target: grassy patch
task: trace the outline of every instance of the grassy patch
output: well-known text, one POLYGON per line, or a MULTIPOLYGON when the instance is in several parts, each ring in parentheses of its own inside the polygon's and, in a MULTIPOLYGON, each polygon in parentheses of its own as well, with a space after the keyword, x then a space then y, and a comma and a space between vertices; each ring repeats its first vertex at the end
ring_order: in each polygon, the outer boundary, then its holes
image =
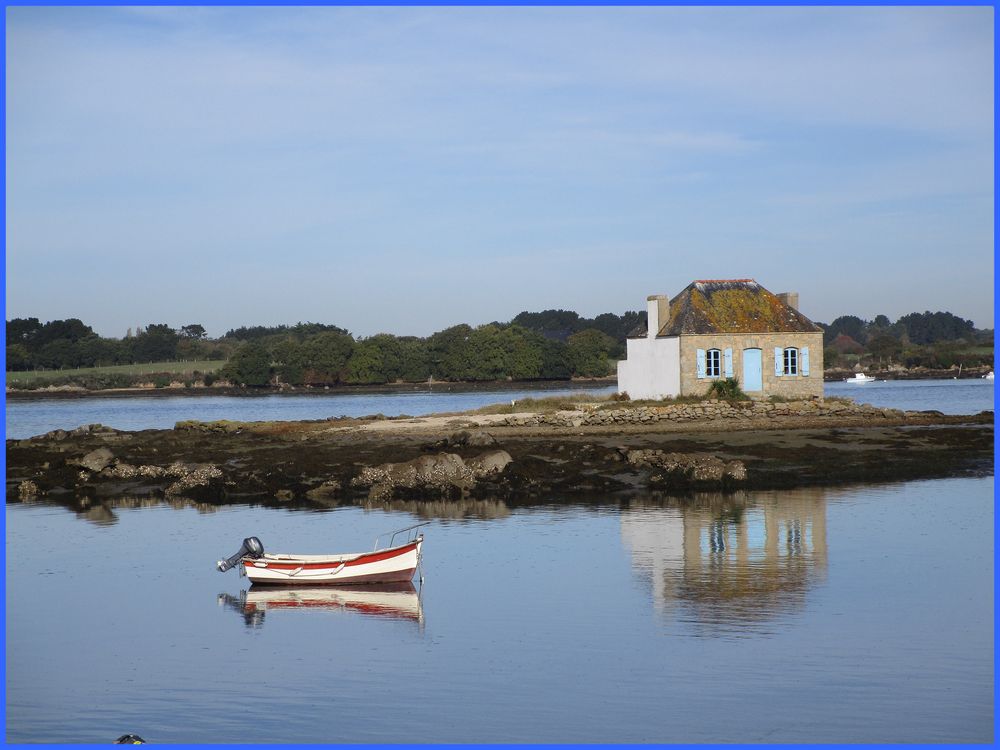
POLYGON ((565 410, 575 410, 580 403, 595 403, 605 400, 601 397, 581 396, 559 396, 557 397, 531 398, 522 398, 515 401, 488 405, 466 412, 459 412, 463 414, 501 414, 525 411, 537 413, 547 413, 565 410))
POLYGON ((121 375, 130 376, 160 374, 167 374, 181 376, 192 376, 195 372, 206 373, 214 372, 223 366, 226 360, 205 360, 201 361, 173 362, 162 362, 59 370, 49 370, 14 372, 6 372, 6 384, 13 386, 43 385, 50 382, 89 378, 96 376, 121 375))
POLYGON ((518 412, 549 413, 560 411, 576 411, 582 407, 587 410, 609 410, 701 403, 708 400, 709 396, 682 396, 657 400, 623 400, 612 394, 604 396, 571 395, 537 398, 523 398, 510 402, 487 405, 474 410, 463 412, 450 412, 436 416, 475 414, 481 415, 506 414, 518 412))

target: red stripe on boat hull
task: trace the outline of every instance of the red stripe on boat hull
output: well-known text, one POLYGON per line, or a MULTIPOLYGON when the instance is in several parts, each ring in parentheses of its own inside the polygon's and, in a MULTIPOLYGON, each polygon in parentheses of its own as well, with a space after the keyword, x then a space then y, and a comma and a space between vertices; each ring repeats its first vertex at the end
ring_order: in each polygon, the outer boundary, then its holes
MULTIPOLYGON (((410 582, 414 575, 416 568, 412 568, 407 570, 395 571, 388 573, 355 576, 349 579, 326 581, 308 580, 308 586, 347 586, 378 583, 401 583, 410 582)), ((290 580, 251 580, 251 586, 273 586, 286 587, 291 584, 302 585, 302 580, 288 579, 290 580)))

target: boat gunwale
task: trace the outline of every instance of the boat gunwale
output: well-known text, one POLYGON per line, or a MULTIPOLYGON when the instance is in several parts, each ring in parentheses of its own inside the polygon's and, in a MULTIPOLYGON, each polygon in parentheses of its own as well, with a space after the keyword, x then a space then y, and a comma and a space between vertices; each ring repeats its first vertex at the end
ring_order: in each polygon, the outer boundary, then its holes
POLYGON ((418 552, 423 540, 422 536, 417 539, 395 547, 361 553, 346 553, 338 555, 291 555, 284 553, 266 553, 260 558, 243 557, 242 561, 245 568, 273 568, 278 570, 300 566, 304 568, 311 569, 342 565, 349 567, 374 563, 404 555, 412 551, 418 552))

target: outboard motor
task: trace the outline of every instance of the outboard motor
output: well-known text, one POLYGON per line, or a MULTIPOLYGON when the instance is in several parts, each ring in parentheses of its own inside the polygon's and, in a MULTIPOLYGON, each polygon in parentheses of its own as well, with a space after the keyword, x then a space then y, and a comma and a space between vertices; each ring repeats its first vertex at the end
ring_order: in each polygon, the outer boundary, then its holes
POLYGON ((145 744, 145 740, 134 734, 124 734, 114 741, 114 744, 145 744))
POLYGON ((217 567, 220 572, 226 572, 237 564, 242 558, 247 557, 253 559, 257 559, 263 556, 264 550, 262 543, 257 537, 250 537, 244 539, 240 550, 229 558, 217 562, 217 567))

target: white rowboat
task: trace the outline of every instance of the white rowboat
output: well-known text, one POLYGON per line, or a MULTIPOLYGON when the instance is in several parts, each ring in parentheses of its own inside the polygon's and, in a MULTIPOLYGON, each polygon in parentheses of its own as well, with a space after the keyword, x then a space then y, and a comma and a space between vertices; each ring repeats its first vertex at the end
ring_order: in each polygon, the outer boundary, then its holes
POLYGON ((409 582, 420 564, 423 534, 416 534, 400 545, 391 546, 396 535, 417 528, 416 526, 393 533, 388 547, 380 549, 376 539, 376 549, 370 552, 323 555, 307 555, 280 553, 265 553, 261 541, 255 537, 245 539, 241 548, 234 556, 216 563, 218 570, 224 572, 237 565, 252 584, 296 586, 377 584, 409 582))
POLYGON ((419 562, 423 538, 421 534, 416 540, 396 547, 365 553, 353 553, 334 555, 301 555, 266 553, 259 559, 243 558, 243 573, 255 584, 273 584, 298 586, 324 584, 347 585, 355 584, 408 582, 412 579, 419 562))

